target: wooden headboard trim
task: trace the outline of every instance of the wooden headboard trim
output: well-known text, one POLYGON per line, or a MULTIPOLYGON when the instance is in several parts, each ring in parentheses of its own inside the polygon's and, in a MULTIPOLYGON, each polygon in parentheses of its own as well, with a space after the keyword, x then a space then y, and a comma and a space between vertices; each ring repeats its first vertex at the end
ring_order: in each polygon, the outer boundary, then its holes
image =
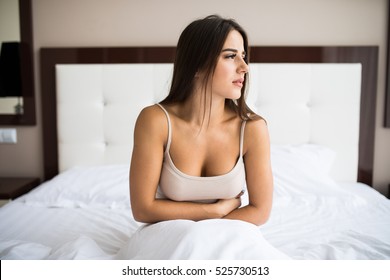
MULTIPOLYGON (((372 186, 375 133, 375 121, 378 51, 378 46, 349 47, 264 47, 252 46, 250 50, 250 61, 258 63, 362 63, 361 102, 358 175, 358 181, 372 186)), ((94 63, 98 64, 109 63, 170 63, 174 62, 175 47, 111 47, 104 48, 94 47, 92 48, 42 48, 40 53, 43 127, 44 161, 44 179, 48 180, 58 174, 58 163, 57 136, 55 68, 55 64, 85 64, 94 63)))

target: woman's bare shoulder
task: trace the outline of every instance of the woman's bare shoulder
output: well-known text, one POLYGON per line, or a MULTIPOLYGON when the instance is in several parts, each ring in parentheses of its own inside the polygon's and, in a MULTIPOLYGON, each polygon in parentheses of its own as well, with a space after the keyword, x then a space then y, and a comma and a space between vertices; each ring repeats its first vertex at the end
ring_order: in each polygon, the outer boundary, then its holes
POLYGON ((166 116, 163 110, 157 105, 149 105, 151 106, 144 107, 139 114, 137 121, 139 120, 145 122, 149 123, 162 122, 167 120, 166 116))
POLYGON ((148 134, 153 133, 154 135, 158 134, 158 135, 162 136, 166 135, 167 131, 167 118, 165 114, 161 108, 157 105, 151 105, 143 108, 139 114, 137 119, 135 128, 135 132, 147 133, 148 134))
POLYGON ((246 126, 246 132, 253 135, 260 134, 268 133, 268 128, 267 123, 264 119, 260 117, 261 118, 252 119, 247 121, 246 126))
POLYGON ((247 121, 244 135, 245 139, 244 141, 246 148, 255 147, 259 145, 263 144, 267 146, 269 145, 269 137, 268 126, 266 122, 263 118, 257 118, 259 119, 249 120, 247 121))

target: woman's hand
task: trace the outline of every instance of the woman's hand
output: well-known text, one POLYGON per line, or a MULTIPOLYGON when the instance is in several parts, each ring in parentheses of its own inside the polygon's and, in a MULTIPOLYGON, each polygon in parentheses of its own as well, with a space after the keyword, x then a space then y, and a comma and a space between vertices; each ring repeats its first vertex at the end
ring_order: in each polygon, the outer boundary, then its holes
POLYGON ((227 199, 221 199, 216 202, 216 204, 219 214, 220 212, 221 217, 223 217, 227 215, 234 210, 240 207, 241 205, 241 197, 244 192, 242 190, 235 198, 227 199))

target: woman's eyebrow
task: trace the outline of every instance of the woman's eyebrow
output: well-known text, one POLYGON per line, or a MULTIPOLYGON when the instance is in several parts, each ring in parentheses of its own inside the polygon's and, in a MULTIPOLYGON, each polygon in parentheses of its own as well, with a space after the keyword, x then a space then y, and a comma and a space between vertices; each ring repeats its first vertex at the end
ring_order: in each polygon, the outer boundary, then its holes
POLYGON ((227 49, 223 49, 222 52, 230 51, 233 52, 238 52, 238 50, 237 49, 229 48, 225 48, 227 49))
MULTIPOLYGON (((220 52, 231 52, 238 53, 238 50, 236 49, 231 48, 228 48, 224 49, 220 52)), ((244 51, 241 53, 245 55, 247 53, 244 51)))

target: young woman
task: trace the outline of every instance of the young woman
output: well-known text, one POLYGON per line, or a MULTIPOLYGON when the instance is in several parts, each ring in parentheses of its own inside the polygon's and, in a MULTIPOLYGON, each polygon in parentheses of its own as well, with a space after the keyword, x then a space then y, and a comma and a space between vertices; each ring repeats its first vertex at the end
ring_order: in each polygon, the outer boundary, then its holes
MULTIPOLYGON (((175 242, 190 234, 190 240, 202 239, 201 234, 212 235, 213 230, 228 232, 237 235, 231 228, 237 228, 237 220, 241 229, 250 226, 250 230, 260 234, 256 226, 265 223, 269 217, 272 204, 273 182, 270 160, 270 144, 266 122, 247 107, 245 100, 245 91, 248 80, 248 41, 245 31, 234 21, 215 16, 209 16, 193 22, 185 28, 180 37, 177 45, 172 82, 169 94, 161 103, 143 109, 137 120, 134 135, 134 144, 130 172, 130 192, 132 212, 137 221, 149 224, 137 232, 130 242, 126 252, 144 252, 140 258, 151 258, 155 252, 148 255, 146 246, 150 246, 150 252, 156 247, 147 239, 162 238, 166 243, 175 242), (249 202, 241 207, 241 195, 248 191, 249 202), (206 226, 200 224, 188 221, 208 221, 206 226), (225 220, 229 223, 214 222, 217 220, 225 220)), ((176 258, 190 258, 195 256, 175 254, 176 258)), ((263 251, 268 244, 264 245, 265 241, 258 242, 263 251)), ((163 258, 172 256, 161 254, 154 257, 163 258)), ((219 258, 213 253, 207 256, 211 258, 219 258)), ((173 244, 170 249, 177 248, 179 244, 173 244)))

